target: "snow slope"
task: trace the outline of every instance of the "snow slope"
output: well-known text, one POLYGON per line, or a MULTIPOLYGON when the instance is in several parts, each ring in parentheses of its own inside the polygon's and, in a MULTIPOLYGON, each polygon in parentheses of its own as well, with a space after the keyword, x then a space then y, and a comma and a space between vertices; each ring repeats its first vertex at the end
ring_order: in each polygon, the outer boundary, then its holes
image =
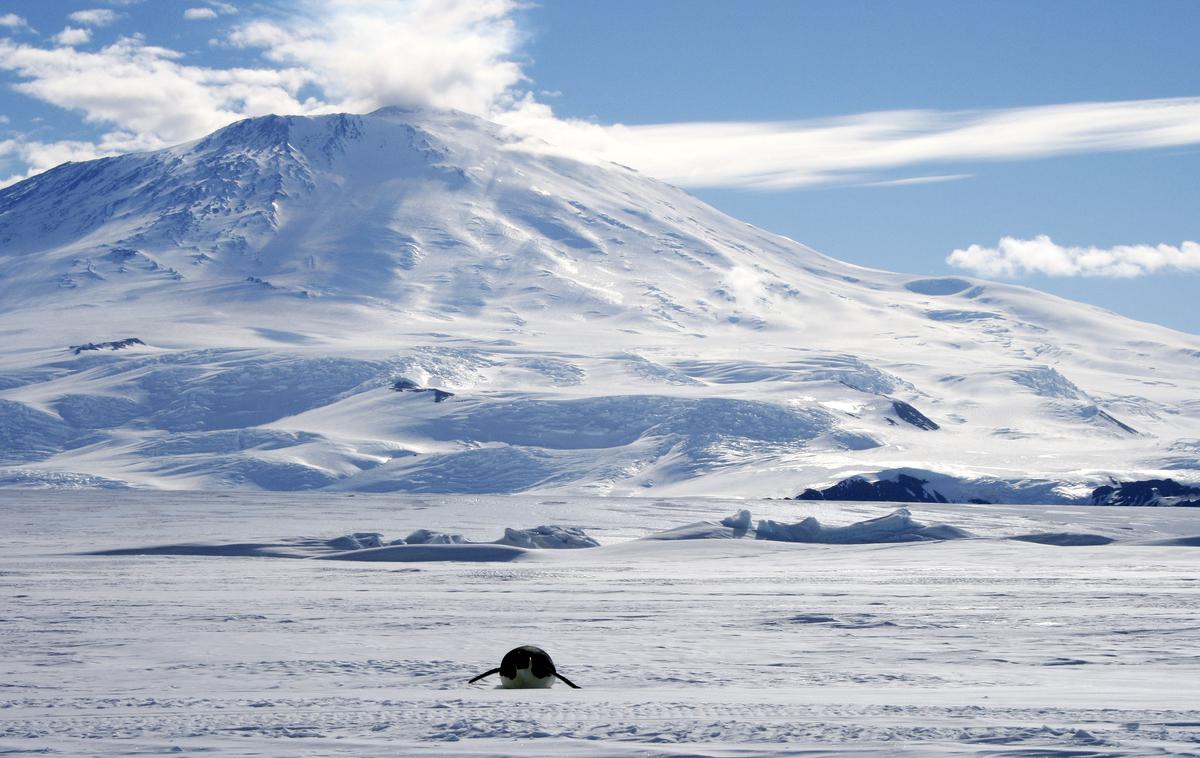
POLYGON ((1030 290, 967 279, 910 277, 847 265, 721 214, 686 193, 619 166, 592 166, 528 152, 494 125, 457 113, 385 109, 370 115, 253 118, 173 149, 61 166, 0 192, 0 484, 11 486, 308 489, 428 492, 656 493, 787 497, 858 474, 905 472, 939 482, 952 497, 1044 502, 1079 498, 1111 479, 1200 479, 1200 339, 1030 290), (404 387, 453 392, 439 403, 433 393, 392 390, 399 379, 404 387))

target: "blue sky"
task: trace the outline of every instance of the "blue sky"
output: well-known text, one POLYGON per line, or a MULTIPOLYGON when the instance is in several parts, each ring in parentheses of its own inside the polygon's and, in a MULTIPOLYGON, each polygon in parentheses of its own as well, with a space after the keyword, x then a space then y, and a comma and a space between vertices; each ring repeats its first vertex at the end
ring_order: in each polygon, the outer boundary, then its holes
POLYGON ((683 186, 726 212, 848 261, 905 272, 971 274, 1026 284, 1194 333, 1200 332, 1200 246, 1200 55, 1194 37, 1200 26, 1200 2, 717 2, 697 0, 551 0, 527 7, 502 0, 341 0, 288 2, 0 0, 0 182, 65 161, 195 138, 239 116, 275 111, 364 110, 395 103, 456 107, 492 118, 586 160, 619 160, 683 186))

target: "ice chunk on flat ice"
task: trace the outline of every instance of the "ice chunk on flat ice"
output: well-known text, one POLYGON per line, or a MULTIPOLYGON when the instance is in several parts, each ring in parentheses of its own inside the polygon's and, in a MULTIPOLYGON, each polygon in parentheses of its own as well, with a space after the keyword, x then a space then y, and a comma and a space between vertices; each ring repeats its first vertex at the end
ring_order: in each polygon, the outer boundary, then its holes
POLYGON ((726 518, 721 521, 721 525, 740 531, 746 531, 750 529, 752 521, 751 511, 745 509, 741 509, 736 514, 726 518))
POLYGON ((490 543, 475 543, 460 534, 448 533, 425 529, 418 529, 402 540, 394 540, 390 545, 487 544, 503 545, 531 549, 564 549, 597 547, 599 543, 579 528, 554 525, 543 525, 527 529, 506 528, 503 537, 490 543))
POLYGON ((797 523, 781 523, 765 519, 760 520, 756 532, 756 539, 792 542, 821 542, 820 536, 823 528, 816 518, 810 516, 797 523))
POLYGON ((661 540, 734 539, 745 536, 752 525, 752 517, 749 510, 743 509, 719 522, 711 521, 701 521, 665 530, 651 534, 643 538, 649 540, 661 540))
POLYGON ((900 508, 887 515, 842 527, 825 527, 814 517, 809 517, 798 523, 786 524, 763 519, 759 521, 756 535, 756 539, 767 540, 831 544, 868 544, 969 538, 969 533, 947 524, 927 525, 913 519, 910 511, 906 508, 900 508))
POLYGON ((342 551, 375 548, 383 545, 382 534, 373 532, 357 532, 326 541, 327 545, 331 548, 342 551))
POLYGON ((520 529, 506 528, 503 537, 493 543, 526 548, 567 549, 598 547, 599 543, 579 528, 553 525, 544 525, 528 529, 520 529))
POLYGON ((468 544, 470 541, 460 534, 454 533, 447 533, 425 529, 417 529, 401 541, 397 541, 390 544, 428 545, 437 544, 468 544))

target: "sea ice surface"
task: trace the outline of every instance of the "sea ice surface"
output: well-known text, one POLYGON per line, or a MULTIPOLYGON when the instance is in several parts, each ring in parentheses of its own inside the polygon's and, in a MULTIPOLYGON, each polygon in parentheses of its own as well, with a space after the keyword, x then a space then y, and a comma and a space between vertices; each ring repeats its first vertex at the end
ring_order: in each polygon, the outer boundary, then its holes
POLYGON ((860 755, 1193 755, 1200 743, 1200 626, 1195 615, 1200 532, 1191 509, 912 505, 907 516, 882 503, 336 494, 233 494, 7 491, 0 498, 7 547, 0 556, 0 593, 6 598, 0 628, 0 752, 108 756, 155 753, 316 756, 409 755, 665 756, 860 755), (507 691, 465 682, 518 644, 538 644, 581 689, 507 691), (600 543, 585 549, 532 548, 489 543, 513 524, 552 524, 600 543), (840 544, 755 539, 750 516, 777 526, 818 521, 821 533, 872 535, 877 541, 840 544), (970 537, 895 543, 884 538, 941 523, 970 537), (470 540, 459 544, 385 544, 419 529, 470 540), (695 539, 650 539, 682 524, 691 524, 695 539))

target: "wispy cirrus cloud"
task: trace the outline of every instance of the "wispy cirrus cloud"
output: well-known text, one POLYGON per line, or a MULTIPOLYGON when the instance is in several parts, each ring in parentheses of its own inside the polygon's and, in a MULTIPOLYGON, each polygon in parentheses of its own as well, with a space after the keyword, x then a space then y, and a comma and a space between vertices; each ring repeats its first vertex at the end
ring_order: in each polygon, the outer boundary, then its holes
POLYGON ((907 177, 895 179, 865 182, 857 186, 878 187, 910 186, 958 181, 971 178, 974 174, 946 174, 944 175, 927 175, 907 177))
POLYGON ((497 117, 518 130, 542 139, 546 144, 526 143, 530 149, 604 159, 632 166, 665 180, 691 187, 736 187, 771 190, 853 181, 881 172, 918 166, 1029 159, 1066 154, 1156 148, 1200 143, 1200 97, 1149 100, 1081 103, 1020 108, 958 112, 936 111, 886 111, 830 119, 790 122, 723 122, 609 126, 555 119, 548 108, 520 110, 497 117))
POLYGON ((946 260, 950 265, 969 270, 979 275, 997 278, 1012 278, 1030 275, 1042 275, 1056 277, 1090 277, 1129 278, 1164 272, 1200 272, 1200 242, 1186 241, 1177 246, 1164 244, 1152 245, 1145 244, 1119 245, 1108 248, 1089 246, 1064 246, 1056 243, 1048 236, 1040 235, 1031 240, 1003 237, 995 247, 972 245, 965 249, 955 249, 946 260))

